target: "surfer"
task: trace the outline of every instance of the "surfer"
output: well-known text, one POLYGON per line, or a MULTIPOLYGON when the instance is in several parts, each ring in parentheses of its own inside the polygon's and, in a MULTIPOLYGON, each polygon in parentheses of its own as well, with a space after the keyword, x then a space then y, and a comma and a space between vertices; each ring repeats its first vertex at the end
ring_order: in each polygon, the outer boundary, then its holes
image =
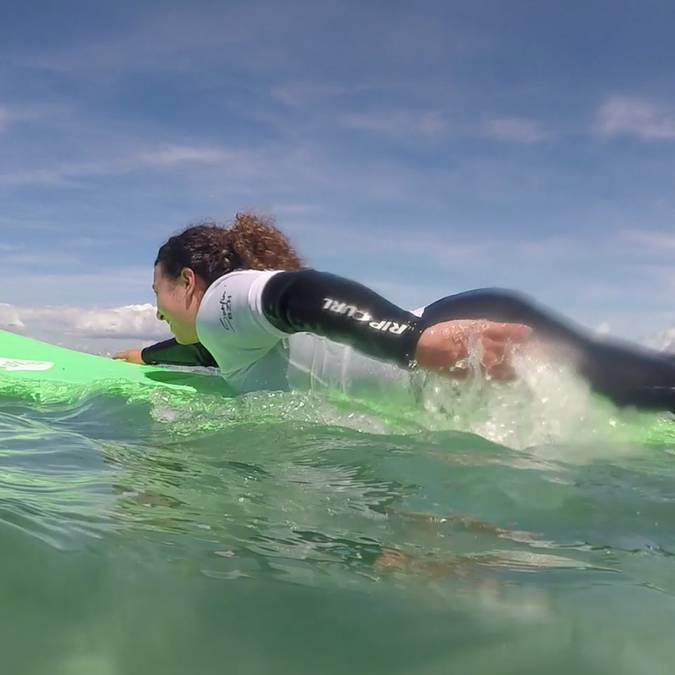
POLYGON ((268 219, 244 212, 227 229, 212 223, 192 226, 161 245, 155 261, 153 287, 157 303, 157 318, 166 321, 175 338, 144 348, 117 353, 114 357, 138 363, 216 366, 238 392, 314 387, 318 383, 331 386, 399 380, 418 368, 454 377, 466 376, 469 366, 479 367, 488 377, 502 381, 513 378, 512 355, 535 335, 537 342, 555 346, 598 391, 621 405, 675 409, 675 359, 661 353, 597 338, 515 293, 498 289, 475 290, 443 298, 416 312, 404 311, 365 286, 342 277, 305 268, 288 239, 268 219))

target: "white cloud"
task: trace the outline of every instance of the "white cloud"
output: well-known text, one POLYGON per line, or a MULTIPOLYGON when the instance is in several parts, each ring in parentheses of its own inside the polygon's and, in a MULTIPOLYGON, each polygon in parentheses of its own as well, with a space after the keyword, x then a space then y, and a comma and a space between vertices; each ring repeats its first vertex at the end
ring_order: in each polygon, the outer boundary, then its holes
POLYGON ((368 222, 358 224, 351 229, 347 239, 343 228, 339 226, 320 222, 313 222, 305 226, 297 224, 287 229, 294 238, 302 239, 307 246, 314 244, 319 248, 344 255, 347 240, 350 254, 354 258, 389 257, 393 260, 403 253, 412 257, 416 255, 422 257, 431 265, 438 265, 442 268, 476 264, 480 261, 485 262, 486 256, 490 255, 494 249, 500 248, 496 243, 473 240, 467 241, 459 241, 444 233, 416 231, 413 237, 409 231, 399 231, 375 230, 368 222))
POLYGON ((545 140, 546 136, 536 121, 523 118, 495 118, 486 121, 483 125, 483 134, 489 138, 501 141, 526 144, 533 144, 545 140))
POLYGON ((335 84, 316 82, 287 82, 273 87, 270 92, 272 97, 290 107, 298 108, 316 103, 325 99, 334 98, 347 94, 353 93, 359 89, 335 84))
POLYGON ((131 305, 115 308, 99 310, 87 310, 80 312, 76 309, 72 316, 73 323, 69 332, 78 336, 95 337, 125 337, 142 339, 165 336, 168 332, 166 326, 156 318, 154 305, 149 304, 131 305))
POLYGON ((0 245, 0 264, 16 268, 25 267, 29 267, 35 269, 40 269, 46 266, 54 267, 59 266, 74 266, 82 263, 82 259, 71 253, 57 250, 47 251, 32 251, 28 249, 12 246, 4 247, 0 245))
POLYGON ((118 32, 113 31, 106 35, 91 35, 83 31, 83 38, 58 47, 45 46, 42 50, 33 45, 14 53, 14 62, 58 72, 90 71, 99 73, 111 70, 116 75, 126 70, 160 69, 182 73, 198 71, 202 73, 215 65, 236 63, 239 67, 257 68, 273 66, 285 62, 288 48, 279 35, 285 36, 302 24, 298 11, 284 5, 272 14, 273 9, 258 2, 248 2, 240 6, 230 3, 216 4, 210 11, 204 7, 180 6, 145 9, 139 8, 131 22, 118 32), (261 22, 259 17, 264 14, 268 20, 261 22))
POLYGON ((597 129, 601 135, 610 137, 623 135, 634 136, 646 141, 667 140, 675 140, 675 110, 660 106, 652 102, 639 98, 615 96, 606 101, 599 109, 597 115, 597 129))
POLYGON ((390 136, 397 136, 404 138, 409 135, 435 137, 443 134, 447 131, 448 123, 440 111, 432 111, 382 110, 382 111, 363 113, 352 113, 344 115, 339 119, 340 124, 345 127, 390 136))
POLYGON ((564 235, 553 235, 537 239, 530 239, 517 242, 513 242, 515 253, 519 254, 528 259, 545 260, 550 260, 556 258, 565 258, 572 259, 580 257, 588 250, 578 239, 564 235))
POLYGON ((295 202, 297 203, 277 203, 272 205, 269 210, 272 215, 279 216, 286 216, 290 217, 301 216, 314 216, 319 215, 324 212, 322 208, 314 204, 295 202))
POLYGON ((637 244, 645 248, 656 251, 666 251, 671 252, 675 251, 675 234, 652 230, 625 230, 620 233, 620 237, 626 241, 633 244, 637 244))
POLYGON ((25 324, 22 322, 16 309, 10 305, 4 303, 0 303, 0 329, 7 330, 21 331, 25 329, 25 324))
POLYGON ((155 7, 138 7, 122 25, 118 15, 110 29, 98 34, 82 31, 82 37, 52 47, 48 39, 43 47, 30 40, 23 48, 16 48, 13 60, 18 63, 68 73, 88 71, 117 77, 126 71, 140 72, 144 69, 159 69, 208 77, 217 69, 214 81, 221 83, 225 73, 276 73, 301 83, 318 64, 328 61, 343 70, 353 64, 381 79, 393 69, 419 59, 427 68, 430 62, 445 63, 462 54, 485 50, 485 40, 469 23, 443 20, 444 12, 421 12, 412 5, 385 12, 377 10, 371 3, 352 3, 347 13, 342 2, 301 0, 281 4, 264 0, 242 2, 160 4, 155 7))
POLYGON ((11 126, 20 123, 39 119, 47 116, 51 118, 64 112, 64 107, 46 103, 33 102, 29 105, 20 105, 13 104, 9 106, 6 104, 0 104, 0 133, 6 130, 11 126))
POLYGON ((151 297, 152 266, 131 266, 108 269, 94 267, 94 271, 88 272, 74 270, 67 265, 64 270, 47 273, 39 269, 20 269, 8 274, 0 287, 0 299, 11 302, 16 306, 28 306, 37 307, 46 305, 83 306, 91 306, 97 302, 123 303, 134 302, 140 298, 145 299, 151 297))
POLYGON ((100 155, 96 161, 89 160, 55 163, 50 166, 23 169, 10 173, 0 174, 0 186, 43 185, 62 185, 75 184, 80 180, 91 177, 120 175, 143 169, 171 170, 195 164, 231 166, 241 173, 257 169, 259 165, 253 153, 231 150, 217 146, 163 145, 138 151, 118 152, 108 157, 100 155))
POLYGON ((169 335, 165 324, 157 320, 154 307, 150 304, 134 305, 101 309, 88 309, 70 306, 20 307, 7 304, 0 304, 0 328, 16 330, 30 334, 34 332, 43 332, 46 328, 51 332, 72 337, 101 338, 119 338, 140 340, 163 339, 169 335))
POLYGON ((138 161, 142 164, 159 168, 175 166, 190 163, 197 163, 216 164, 232 160, 236 154, 223 148, 211 147, 200 147, 185 145, 171 145, 142 152, 137 155, 138 161))

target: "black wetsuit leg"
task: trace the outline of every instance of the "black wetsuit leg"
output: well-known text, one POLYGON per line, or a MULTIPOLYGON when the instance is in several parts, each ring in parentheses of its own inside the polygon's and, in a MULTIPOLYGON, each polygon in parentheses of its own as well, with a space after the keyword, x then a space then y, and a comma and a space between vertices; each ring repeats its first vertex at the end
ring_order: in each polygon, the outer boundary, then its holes
POLYGON ((528 325, 543 339, 561 345, 571 351, 579 372, 587 378, 594 389, 620 405, 633 405, 641 408, 669 410, 675 412, 675 356, 617 341, 598 338, 549 311, 539 306, 520 294, 499 289, 479 289, 443 298, 426 307, 422 316, 427 324, 456 319, 486 319, 494 321, 522 323, 528 325))

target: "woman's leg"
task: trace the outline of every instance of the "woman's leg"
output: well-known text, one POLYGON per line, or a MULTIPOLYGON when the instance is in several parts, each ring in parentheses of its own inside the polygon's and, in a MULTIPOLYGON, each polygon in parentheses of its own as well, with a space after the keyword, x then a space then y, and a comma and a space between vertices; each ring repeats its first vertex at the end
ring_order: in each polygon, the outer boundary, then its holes
POLYGON ((580 373, 589 380, 593 388, 621 405, 633 405, 643 408, 675 410, 675 360, 672 356, 624 343, 596 338, 551 312, 539 306, 520 294, 499 289, 480 289, 446 297, 433 303, 425 308, 423 318, 432 323, 456 319, 486 319, 494 321, 523 323, 530 326, 538 337, 563 347, 571 354, 580 373))

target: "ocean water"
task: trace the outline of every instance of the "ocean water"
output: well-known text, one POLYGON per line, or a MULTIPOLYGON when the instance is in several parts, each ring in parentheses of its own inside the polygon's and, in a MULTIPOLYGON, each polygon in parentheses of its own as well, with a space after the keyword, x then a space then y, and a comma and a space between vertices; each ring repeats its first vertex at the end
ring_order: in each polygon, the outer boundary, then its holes
POLYGON ((6 675, 338 674, 555 673, 670 673, 675 659, 675 421, 672 415, 621 411, 591 395, 572 375, 548 364, 525 363, 517 384, 428 382, 418 407, 399 410, 382 401, 354 401, 326 393, 262 393, 231 399, 200 395, 185 399, 160 391, 74 390, 42 401, 0 393, 0 659, 6 675))

